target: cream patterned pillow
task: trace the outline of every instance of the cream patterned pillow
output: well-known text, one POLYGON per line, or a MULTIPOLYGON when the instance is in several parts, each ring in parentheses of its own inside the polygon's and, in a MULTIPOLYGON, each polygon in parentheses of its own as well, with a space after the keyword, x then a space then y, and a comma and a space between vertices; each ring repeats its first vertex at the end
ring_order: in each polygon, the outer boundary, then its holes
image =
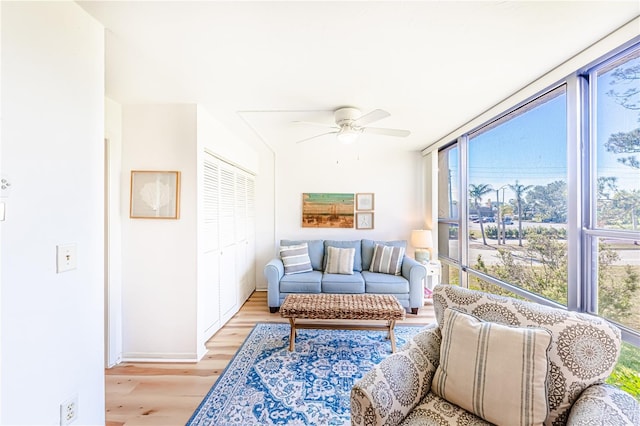
POLYGON ((546 381, 548 366, 547 352, 551 342, 551 332, 540 328, 521 328, 483 321, 454 309, 446 309, 441 325, 442 339, 440 351, 440 362, 433 379, 432 390, 435 394, 463 408, 492 423, 503 425, 542 425, 548 414, 546 381))
POLYGON ((340 248, 329 246, 327 246, 327 258, 324 273, 352 275, 353 271, 355 254, 355 248, 340 248))
POLYGON ((390 246, 386 245, 376 244, 375 247, 369 271, 394 275, 400 275, 401 273, 402 263, 405 251, 404 247, 390 246))
POLYGON ((308 252, 308 247, 307 243, 297 245, 285 246, 280 246, 280 256, 283 262, 285 273, 287 275, 309 272, 313 270, 311 264, 308 252))

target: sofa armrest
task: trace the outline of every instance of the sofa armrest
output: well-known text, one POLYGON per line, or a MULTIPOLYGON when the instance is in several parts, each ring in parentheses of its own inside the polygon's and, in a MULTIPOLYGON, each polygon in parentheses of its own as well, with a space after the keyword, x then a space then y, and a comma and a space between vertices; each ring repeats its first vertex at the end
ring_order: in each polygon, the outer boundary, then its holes
POLYGON ((636 425, 640 425, 640 404, 629 394, 622 390, 607 384, 596 384, 585 389, 570 409, 567 426, 583 426, 597 424, 636 425))
POLYGON ((389 356, 367 373, 358 381, 354 385, 351 391, 351 425, 386 425, 393 426, 399 424, 427 394, 430 390, 432 380, 439 362, 439 354, 441 338, 440 330, 433 324, 426 327, 405 345, 402 350, 389 356))
POLYGON ((405 255, 403 259, 401 275, 409 281, 409 298, 410 308, 413 310, 423 307, 424 301, 424 281, 426 277, 426 267, 412 258, 405 255))
POLYGON ((282 260, 279 258, 274 258, 265 265, 263 273, 267 280, 268 306, 274 308, 280 306, 279 284, 281 279, 284 275, 284 266, 282 260))

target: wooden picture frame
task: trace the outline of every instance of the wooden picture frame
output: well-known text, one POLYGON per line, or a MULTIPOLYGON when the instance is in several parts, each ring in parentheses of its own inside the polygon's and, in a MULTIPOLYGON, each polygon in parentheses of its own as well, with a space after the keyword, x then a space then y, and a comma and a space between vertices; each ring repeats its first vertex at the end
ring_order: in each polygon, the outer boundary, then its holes
POLYGON ((361 211, 374 211, 374 193, 357 193, 356 196, 356 210, 361 211))
POLYGON ((179 219, 180 174, 180 171, 153 171, 131 170, 130 195, 130 218, 137 219, 179 219))
POLYGON ((374 229, 374 212, 356 212, 356 229, 374 229))

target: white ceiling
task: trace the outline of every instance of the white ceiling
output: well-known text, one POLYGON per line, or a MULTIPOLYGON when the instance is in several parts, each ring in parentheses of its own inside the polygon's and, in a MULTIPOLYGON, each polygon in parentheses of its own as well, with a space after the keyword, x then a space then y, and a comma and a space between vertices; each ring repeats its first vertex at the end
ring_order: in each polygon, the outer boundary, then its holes
MULTIPOLYGON (((220 121, 246 139, 261 140, 276 149, 325 131, 317 127, 292 126, 293 120, 333 122, 333 110, 341 106, 356 106, 365 113, 377 108, 387 110, 392 116, 371 125, 412 130, 412 136, 402 139, 363 134, 362 142, 416 151, 439 139, 640 14, 639 0, 624 1, 391 1, 311 2, 289 1, 226 2, 216 1, 90 1, 78 3, 107 28, 106 65, 106 95, 120 103, 173 102, 194 102, 204 104, 220 121)), ((334 141, 330 135, 306 143, 326 143, 334 141)))

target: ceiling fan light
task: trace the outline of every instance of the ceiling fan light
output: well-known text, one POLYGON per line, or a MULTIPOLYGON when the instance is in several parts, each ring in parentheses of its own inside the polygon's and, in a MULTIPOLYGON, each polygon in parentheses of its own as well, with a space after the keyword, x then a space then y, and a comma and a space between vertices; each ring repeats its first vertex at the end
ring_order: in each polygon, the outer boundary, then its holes
POLYGON ((344 144, 350 144, 354 142, 358 139, 360 132, 357 131, 352 129, 346 128, 338 132, 336 138, 337 136, 338 141, 344 144))

